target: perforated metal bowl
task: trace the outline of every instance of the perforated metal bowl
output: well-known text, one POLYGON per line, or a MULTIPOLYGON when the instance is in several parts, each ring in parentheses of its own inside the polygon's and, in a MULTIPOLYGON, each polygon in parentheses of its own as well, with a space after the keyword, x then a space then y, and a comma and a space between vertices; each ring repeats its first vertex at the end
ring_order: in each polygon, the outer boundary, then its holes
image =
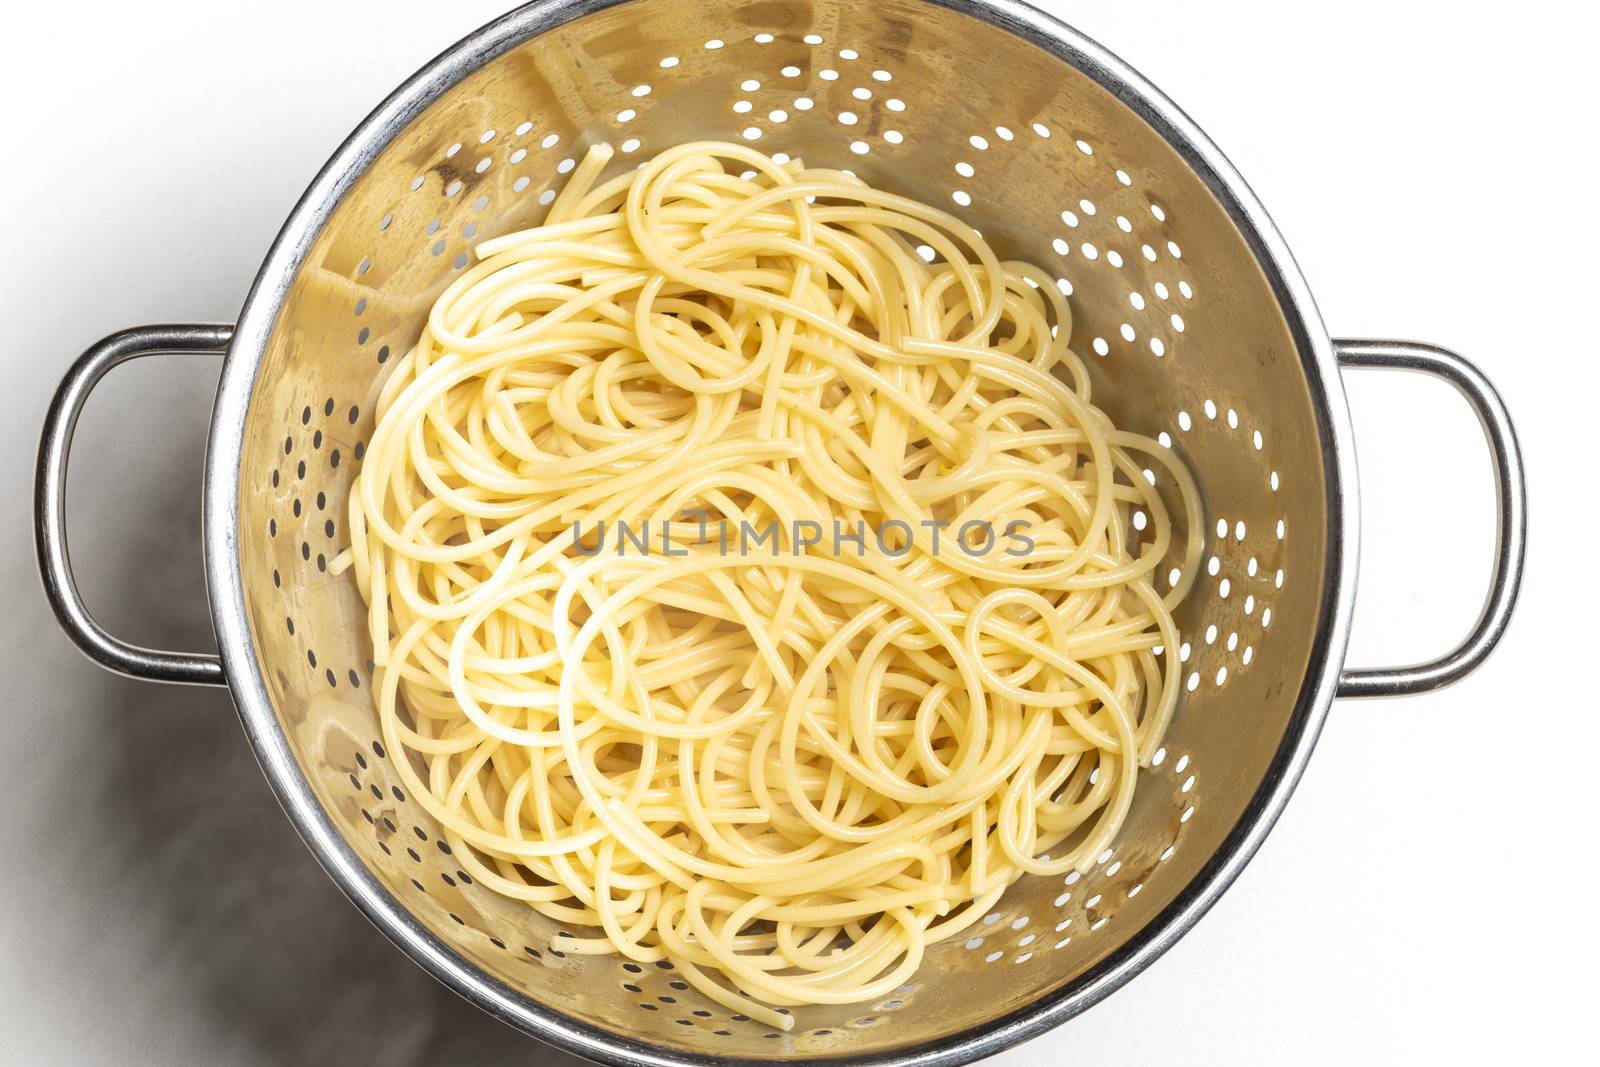
POLYGON ((1332 698, 1434 689, 1464 675, 1493 648, 1514 603, 1524 544, 1523 481, 1513 431, 1493 388, 1461 358, 1427 345, 1330 341, 1291 258, 1262 208, 1215 147, 1168 99, 1105 50, 1032 9, 1014 2, 565 0, 523 7, 449 49, 374 111, 317 177, 272 248, 236 325, 128 330, 91 348, 67 376, 45 429, 38 486, 38 539, 47 586, 63 626, 102 665, 140 678, 231 686, 248 736, 286 810, 329 873, 372 921, 430 972, 494 1015, 559 1046, 618 1065, 839 1058, 855 1063, 954 1064, 993 1052, 1064 1020, 1114 990, 1175 941, 1223 891, 1258 846, 1296 784, 1332 698), (1117 843, 1085 877, 1023 879, 965 938, 936 946, 911 984, 874 1004, 796 1009, 797 1029, 781 1036, 697 997, 669 969, 549 952, 550 922, 476 886, 399 783, 375 728, 365 614, 352 581, 328 575, 325 562, 346 543, 342 520, 384 362, 413 343, 433 299, 464 266, 473 243, 535 222, 587 144, 612 141, 624 168, 675 142, 728 138, 854 170, 872 182, 962 212, 1005 254, 1046 265, 1075 303, 1075 343, 1090 359, 1096 397, 1121 424, 1171 443, 1196 474, 1205 496, 1206 572, 1181 610, 1186 697, 1117 843), (63 536, 63 489, 71 431, 85 396, 106 369, 136 355, 175 351, 227 353, 213 420, 205 490, 207 575, 221 658, 140 650, 100 630, 74 592, 63 536), (1447 379, 1476 407, 1490 441, 1500 502, 1500 537, 1490 597, 1468 640, 1437 662, 1387 671, 1342 670, 1357 568, 1356 470, 1339 371, 1348 366, 1409 367, 1447 379))

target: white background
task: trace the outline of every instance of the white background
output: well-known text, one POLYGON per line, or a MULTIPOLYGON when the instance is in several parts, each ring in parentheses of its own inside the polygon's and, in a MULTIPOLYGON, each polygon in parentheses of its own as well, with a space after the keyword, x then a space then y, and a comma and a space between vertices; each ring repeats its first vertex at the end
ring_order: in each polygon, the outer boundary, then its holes
MULTIPOLYGON (((1334 334, 1419 337, 1459 348, 1497 381, 1522 429, 1534 516, 1526 588, 1518 618, 1491 664, 1453 690, 1403 701, 1337 704, 1303 785, 1260 855, 1198 929, 1131 985, 1077 1021, 995 1061, 1013 1067, 1071 1062, 1242 1064, 1534 1060, 1593 1042, 1596 886, 1595 474, 1596 370, 1595 24, 1572 3, 1523 2, 1486 16, 1477 4, 1079 1, 1046 5, 1129 60, 1197 118, 1253 185, 1289 240, 1334 334)), ((0 79, 0 568, 0 653, 7 681, 0 749, 0 1023, 9 1062, 183 1064, 564 1062, 458 1001, 386 944, 338 895, 284 822, 246 748, 224 693, 150 688, 104 674, 75 654, 50 620, 34 573, 27 506, 36 436, 50 389, 80 348, 112 329, 147 321, 231 320, 278 225, 327 154, 395 84, 510 0, 279 0, 271 4, 82 1, 10 9, 0 79)), ((1481 599, 1491 541, 1489 471, 1473 419, 1450 391, 1425 380, 1369 372, 1349 379, 1364 485, 1363 569, 1351 663, 1398 662, 1440 650, 1464 629, 1481 599)), ((215 366, 170 359, 119 370, 91 401, 76 454, 72 522, 85 592, 112 629, 178 648, 210 642, 198 560, 198 475, 215 366)))

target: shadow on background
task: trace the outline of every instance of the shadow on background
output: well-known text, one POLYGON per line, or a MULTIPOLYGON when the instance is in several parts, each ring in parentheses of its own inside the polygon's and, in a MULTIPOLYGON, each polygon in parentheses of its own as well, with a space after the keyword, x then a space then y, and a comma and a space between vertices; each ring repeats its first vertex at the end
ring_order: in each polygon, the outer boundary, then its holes
MULTIPOLYGON (((172 985, 195 1017, 180 1023, 212 1032, 248 1062, 295 1064, 578 1063, 491 1019, 435 982, 366 922, 317 865, 280 810, 244 738, 225 691, 144 684, 114 677, 81 660, 69 684, 89 743, 76 753, 81 775, 46 781, 64 821, 73 819, 73 844, 51 861, 84 882, 122 897, 120 913, 139 928, 125 943, 148 958, 135 961, 137 971, 172 985)), ((215 369, 171 366, 118 373, 87 411, 69 505, 82 585, 92 609, 113 632, 157 647, 195 650, 213 645, 202 585, 198 477, 215 369), (95 419, 109 407, 141 403, 174 412, 134 448, 126 438, 132 418, 95 419)))

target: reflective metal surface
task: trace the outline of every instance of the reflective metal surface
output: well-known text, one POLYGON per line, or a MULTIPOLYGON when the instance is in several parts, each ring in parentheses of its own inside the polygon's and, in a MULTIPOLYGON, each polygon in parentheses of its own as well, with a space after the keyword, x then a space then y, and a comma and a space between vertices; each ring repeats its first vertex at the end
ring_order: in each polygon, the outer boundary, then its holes
POLYGON ((1223 892, 1267 834, 1304 768, 1339 679, 1352 609, 1358 524, 1354 458, 1337 361, 1305 285, 1265 212, 1217 149, 1169 100, 1100 46, 1018 2, 568 1, 522 7, 459 43, 403 86, 358 129, 316 178, 270 251, 241 316, 217 394, 205 488, 207 574, 222 660, 247 734, 285 810, 328 871, 368 918, 433 974, 496 1017, 570 1050, 618 1065, 830 1059, 850 1063, 955 1064, 993 1053, 1070 1018, 1123 984, 1180 937, 1223 892), (797 1008, 795 1032, 775 1035, 699 999, 668 971, 549 953, 553 925, 466 880, 427 816, 401 789, 375 731, 364 610, 350 580, 328 576, 384 364, 415 341, 428 308, 480 240, 537 222, 572 161, 597 140, 618 145, 615 168, 695 137, 736 140, 852 169, 887 188, 960 209, 1002 252, 1048 266, 1074 303, 1074 342, 1092 366, 1096 400, 1125 426, 1168 439, 1196 473, 1206 502, 1207 570, 1181 612, 1187 692, 1160 763, 1146 775, 1117 846, 1083 879, 1024 879, 968 938, 934 947, 912 984, 873 1005, 797 1008))
POLYGON ((122 363, 144 356, 166 353, 224 354, 234 331, 232 325, 175 325, 132 328, 104 338, 84 352, 62 381, 47 412, 38 458, 34 505, 36 547, 47 597, 63 629, 86 655, 110 671, 150 681, 220 686, 227 684, 218 656, 161 651, 139 647, 113 636, 96 622, 79 594, 72 572, 66 533, 66 487, 71 442, 81 410, 95 386, 108 371, 122 363))
POLYGON ((1356 522, 1346 415, 1331 346, 1286 250, 1236 174, 1183 115, 1109 54, 1021 4, 632 2, 623 5, 547 4, 519 10, 451 51, 393 96, 332 160, 289 222, 249 299, 219 392, 207 491, 208 563, 220 644, 246 727, 288 811, 352 900, 424 966, 493 1014, 581 1054, 628 1064, 844 1057, 855 1063, 954 1063, 989 1054, 1079 1012, 1133 976, 1199 918, 1247 860, 1293 788, 1326 711, 1348 632, 1356 522), (1147 775, 1113 856, 1077 884, 1029 878, 971 938, 936 946, 911 986, 876 1004, 798 1009, 795 1032, 774 1037, 674 986, 670 972, 632 973, 614 958, 557 959, 544 950, 554 926, 462 880, 435 847, 432 821, 409 800, 375 749, 362 604, 349 581, 328 579, 317 562, 343 546, 338 524, 385 354, 405 350, 472 242, 536 222, 565 168, 597 139, 618 146, 617 168, 669 145, 702 136, 738 140, 840 166, 931 203, 955 203, 1002 252, 1045 264, 1071 288, 1077 343, 1094 368, 1096 399, 1127 426, 1168 435, 1203 483, 1216 563, 1181 612, 1192 682, 1161 765, 1147 775))
POLYGON ((1497 523, 1495 555, 1486 602, 1470 632, 1453 650, 1435 659, 1406 667, 1346 669, 1340 676, 1338 697, 1369 697, 1421 693, 1443 688, 1465 677, 1487 658, 1499 641, 1509 623, 1521 585, 1527 536, 1526 485, 1520 450, 1511 417, 1495 388, 1473 364, 1454 352, 1434 345, 1411 341, 1339 339, 1334 344, 1338 360, 1343 367, 1393 369, 1423 373, 1449 383, 1470 403, 1484 432, 1493 465, 1497 523))

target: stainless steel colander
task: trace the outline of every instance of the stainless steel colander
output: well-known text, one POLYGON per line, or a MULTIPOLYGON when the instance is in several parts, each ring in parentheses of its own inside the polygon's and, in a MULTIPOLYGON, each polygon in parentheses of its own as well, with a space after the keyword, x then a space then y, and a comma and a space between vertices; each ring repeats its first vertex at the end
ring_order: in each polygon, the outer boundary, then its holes
POLYGON ((1031 8, 1006 0, 753 0, 555 0, 518 9, 454 46, 388 98, 337 152, 300 202, 268 256, 235 326, 144 327, 93 346, 67 375, 46 423, 38 483, 38 542, 48 592, 68 634, 101 665, 141 679, 231 686, 247 734, 284 807, 324 866, 363 912, 421 965, 480 1007, 535 1036, 598 1060, 625 1065, 835 1058, 853 1063, 954 1064, 994 1052, 1071 1017, 1121 985, 1174 942, 1226 888, 1268 832, 1300 775, 1332 698, 1424 691, 1455 681, 1480 663, 1502 634, 1516 596, 1524 545, 1524 486, 1514 432, 1496 392, 1468 362, 1430 345, 1330 340, 1291 257, 1259 203, 1207 137, 1155 88, 1105 50, 1031 8), (1115 847, 1084 877, 1024 879, 964 938, 934 948, 914 981, 878 1003, 796 1009, 797 1029, 781 1035, 699 998, 669 968, 550 952, 551 922, 477 887, 400 784, 375 723, 364 611, 352 581, 328 575, 325 562, 345 545, 345 505, 385 362, 414 343, 432 300, 464 267, 475 242, 536 222, 587 145, 610 141, 623 168, 677 142, 723 138, 854 170, 870 181, 963 213, 1005 254, 1045 265, 1071 297, 1097 400, 1123 425, 1171 443, 1195 472, 1205 497, 1206 569, 1181 611, 1186 698, 1115 847), (74 590, 65 544, 63 495, 70 435, 86 395, 112 365, 158 351, 227 354, 213 418, 205 488, 207 576, 221 658, 140 649, 105 633, 74 590), (1477 410, 1490 443, 1499 500, 1499 538, 1490 596, 1468 639, 1440 660, 1391 670, 1344 670, 1358 547, 1356 468, 1340 370, 1368 366, 1421 370, 1453 384, 1477 410))

